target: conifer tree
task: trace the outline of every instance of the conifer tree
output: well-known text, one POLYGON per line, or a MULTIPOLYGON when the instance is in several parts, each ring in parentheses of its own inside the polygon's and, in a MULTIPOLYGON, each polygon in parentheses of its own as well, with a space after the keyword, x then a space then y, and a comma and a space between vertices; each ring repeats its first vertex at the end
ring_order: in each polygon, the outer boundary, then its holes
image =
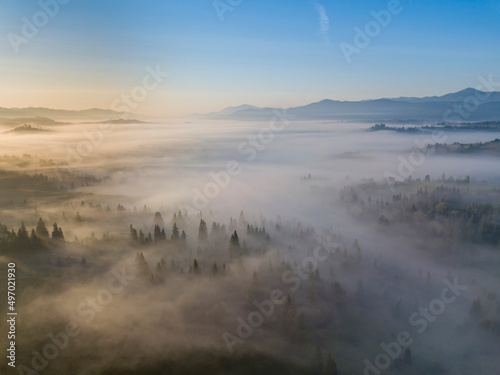
POLYGON ((29 236, 25 225, 24 222, 22 222, 17 234, 18 242, 21 246, 27 246, 29 242, 29 236))
POLYGON ((230 246, 234 247, 235 248, 239 248, 240 246, 239 238, 237 233, 235 230, 234 232, 231 236, 230 241, 230 246))
POLYGON ((36 234, 41 238, 48 238, 49 236, 49 232, 46 227, 45 223, 40 216, 36 229, 36 234))
POLYGON ((176 223, 174 223, 172 227, 171 241, 178 242, 180 238, 179 229, 176 223))
POLYGON ((62 229, 63 228, 58 227, 57 223, 54 223, 53 225, 52 238, 55 239, 60 240, 64 240, 64 235, 62 229))
POLYGON ((202 218, 200 221, 198 235, 198 241, 202 241, 206 240, 208 236, 208 232, 206 223, 202 218))

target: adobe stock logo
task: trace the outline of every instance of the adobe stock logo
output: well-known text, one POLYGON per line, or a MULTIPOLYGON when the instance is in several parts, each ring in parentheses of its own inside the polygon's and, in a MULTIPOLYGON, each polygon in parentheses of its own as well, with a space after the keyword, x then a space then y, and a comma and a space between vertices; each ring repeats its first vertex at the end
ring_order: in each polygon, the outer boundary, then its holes
MULTIPOLYGON (((141 83, 132 88, 128 93, 121 94, 120 97, 115 99, 111 105, 111 110, 122 113, 120 118, 124 120, 128 119, 132 109, 138 108, 139 104, 145 101, 151 92, 157 89, 160 85, 171 73, 161 70, 160 64, 157 64, 154 70, 150 65, 145 68, 146 74, 141 81, 141 83)), ((91 155, 93 151, 103 143, 105 136, 113 133, 115 126, 113 123, 100 123, 97 129, 85 130, 82 133, 84 137, 76 146, 66 146, 66 162, 70 165, 76 162, 80 162, 91 155)))
POLYGON ((233 12, 238 6, 240 6, 243 1, 244 0, 214 0, 213 2, 213 6, 220 20, 220 21, 224 21, 225 17, 224 14, 229 11, 229 12, 233 12))
POLYGON ((114 269, 111 273, 112 277, 110 278, 106 287, 99 290, 94 297, 87 298, 85 302, 81 302, 76 309, 77 315, 81 321, 69 321, 64 324, 64 328, 54 334, 51 332, 47 334, 48 340, 46 340, 38 350, 34 349, 31 351, 32 355, 30 365, 21 364, 17 366, 17 370, 20 375, 40 375, 50 365, 50 361, 52 361, 67 349, 71 341, 82 333, 92 322, 95 318, 97 314, 102 312, 106 306, 110 305, 115 297, 125 292, 125 288, 130 285, 130 281, 135 280, 136 276, 132 274, 128 274, 126 269, 123 267, 121 271, 114 269))
MULTIPOLYGON (((436 321, 440 315, 444 313, 449 305, 455 302, 462 293, 468 289, 467 285, 459 284, 457 277, 451 283, 447 278, 443 282, 445 285, 438 298, 431 300, 427 306, 422 306, 416 311, 409 316, 408 323, 413 327, 419 327, 414 330, 419 334, 423 334, 427 330, 428 326, 436 321)), ((396 340, 387 343, 381 342, 379 347, 383 350, 371 360, 366 357, 363 363, 364 367, 363 375, 381 375, 383 371, 388 369, 395 360, 401 356, 405 349, 410 347, 414 342, 416 338, 415 332, 412 334, 411 330, 404 330, 395 335, 396 340)))
POLYGON ((40 6, 41 10, 33 14, 31 18, 22 17, 21 35, 13 32, 8 33, 7 37, 15 53, 19 53, 21 44, 28 44, 39 32, 43 28, 49 23, 50 19, 58 15, 60 10, 60 5, 67 5, 72 0, 41 0, 37 3, 40 6))
MULTIPOLYGON (((436 144, 444 144, 449 136, 442 130, 440 131, 433 131, 431 136, 424 139, 414 141, 415 146, 409 154, 405 158, 402 154, 398 156, 399 163, 396 174, 390 171, 384 172, 384 178, 388 183, 390 188, 394 193, 394 182, 403 182, 411 176, 415 172, 417 168, 423 166, 428 156, 432 155, 434 149, 428 149, 426 146, 436 144)), ((456 122, 465 121, 488 100, 491 94, 500 87, 500 81, 494 81, 491 73, 486 78, 482 76, 477 77, 480 83, 472 94, 467 96, 459 103, 453 103, 453 109, 449 109, 443 113, 442 121, 451 123, 456 122), (485 89, 489 91, 483 92, 485 89)))
POLYGON ((387 27, 392 20, 393 16, 403 12, 403 7, 399 0, 390 0, 387 4, 387 9, 377 12, 373 10, 370 12, 373 18, 373 20, 367 22, 363 30, 358 27, 354 28, 355 33, 353 44, 351 44, 344 42, 340 43, 339 46, 347 62, 351 64, 351 56, 354 54, 360 54, 371 42, 375 38, 382 32, 382 29, 387 27))
MULTIPOLYGON (((197 188, 192 189, 193 194, 192 205, 180 204, 179 209, 184 210, 191 214, 196 214, 207 207, 210 203, 212 199, 218 197, 220 193, 230 185, 232 178, 241 174, 244 168, 242 164, 236 160, 229 160, 226 164, 223 169, 213 173, 209 173, 210 181, 206 183, 201 190, 197 188)), ((259 130, 258 133, 247 137, 247 139, 239 144, 237 148, 238 153, 242 156, 246 156, 245 161, 251 164, 257 157, 259 152, 264 151, 271 142, 273 142, 275 135, 283 131, 290 122, 293 116, 289 116, 284 108, 282 113, 277 110, 272 111, 274 116, 267 126, 259 130)))

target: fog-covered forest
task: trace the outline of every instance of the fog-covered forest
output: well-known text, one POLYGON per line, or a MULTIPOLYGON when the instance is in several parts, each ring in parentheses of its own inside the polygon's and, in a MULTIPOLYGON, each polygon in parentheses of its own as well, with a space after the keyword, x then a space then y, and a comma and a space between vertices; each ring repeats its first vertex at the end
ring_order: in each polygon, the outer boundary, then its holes
POLYGON ((500 375, 500 28, 500 1, 322 0, 142 0, 138 1, 0 0, 0 354, 0 375, 500 375))
MULTIPOLYGON (((184 127, 148 125, 141 140, 132 138, 138 124, 118 127, 85 157, 72 158, 66 145, 81 138, 69 125, 44 134, 48 148, 41 147, 39 134, 4 134, 5 154, 1 157, 0 242, 2 277, 7 277, 7 263, 16 263, 16 370, 23 374, 187 374, 192 373, 271 374, 438 374, 495 373, 500 345, 499 278, 499 184, 489 165, 497 161, 488 155, 446 155, 420 150, 424 160, 407 176, 401 175, 400 158, 408 158, 418 135, 364 131, 368 127, 317 122, 292 122, 262 150, 255 149, 255 159, 248 161, 244 152, 245 139, 269 124, 255 122, 243 133, 228 122, 207 142, 193 141, 204 128, 195 123, 184 127), (229 174, 225 161, 234 160, 241 173, 229 174), (299 158, 283 151, 292 149, 299 158), (209 192, 216 185, 217 197, 209 192)), ((458 135, 457 141, 490 139, 490 133, 458 135)), ((96 125, 88 124, 86 132, 96 132, 96 125)))

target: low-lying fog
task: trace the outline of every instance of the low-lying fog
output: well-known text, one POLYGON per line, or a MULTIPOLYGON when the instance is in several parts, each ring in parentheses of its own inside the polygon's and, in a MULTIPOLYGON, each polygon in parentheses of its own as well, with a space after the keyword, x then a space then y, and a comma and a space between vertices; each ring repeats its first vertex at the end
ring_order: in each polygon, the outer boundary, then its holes
MULTIPOLYGON (((499 137, 497 132, 449 132, 442 134, 411 134, 388 131, 366 131, 373 124, 289 121, 278 116, 268 122, 203 121, 196 119, 133 125, 68 125, 46 128, 50 132, 27 134, 1 134, 0 169, 42 173, 59 179, 69 170, 73 176, 90 174, 100 181, 88 184, 76 182, 74 198, 63 193, 31 199, 26 205, 0 208, 0 222, 17 231, 23 220, 30 231, 43 216, 49 229, 55 220, 63 227, 67 241, 74 241, 65 254, 68 264, 85 256, 88 270, 84 277, 70 266, 59 278, 26 284, 20 307, 25 319, 20 326, 25 337, 18 361, 30 367, 33 350, 41 350, 49 332, 59 331, 63 322, 74 319, 78 304, 106 287, 115 270, 142 264, 135 254, 142 251, 158 286, 149 287, 146 277, 121 294, 74 340, 64 356, 54 359, 46 374, 71 368, 71 358, 85 352, 92 364, 87 366, 78 360, 79 373, 105 373, 119 362, 132 366, 164 360, 163 355, 187 349, 216 348, 225 352, 224 331, 236 335, 237 318, 254 310, 251 299, 264 300, 272 289, 290 290, 290 283, 282 282, 282 275, 313 254, 319 239, 331 241, 325 248, 338 251, 318 266, 319 278, 306 280, 291 298, 295 311, 291 322, 275 314, 250 340, 235 346, 258 348, 281 358, 297 355, 296 366, 305 366, 314 355, 314 345, 333 355, 340 373, 445 374, 492 374, 500 368, 498 356, 499 337, 469 327, 469 311, 474 298, 482 297, 482 311, 498 315, 499 263, 498 247, 489 244, 471 245, 475 253, 467 254, 465 245, 454 242, 456 237, 439 234, 456 229, 453 224, 433 222, 435 238, 427 239, 415 212, 415 226, 394 222, 386 228, 363 211, 366 202, 374 208, 375 190, 361 190, 351 206, 349 188, 375 181, 382 185, 387 177, 437 180, 446 177, 491 185, 499 182, 498 157, 471 155, 437 155, 411 152, 430 144, 487 142, 499 137), (170 239, 173 213, 180 211, 187 216, 178 226, 187 233, 187 246, 178 254, 173 246, 140 249, 128 243, 129 224, 145 233, 152 230, 156 210, 162 213, 165 231, 170 239), (442 294, 445 279, 452 283, 458 278, 458 283, 467 286, 427 330, 418 334, 407 319, 442 294), (373 362, 382 350, 379 343, 395 341, 401 331, 411 331, 415 344, 411 346, 414 366, 407 357, 388 369, 366 371, 365 360, 373 362), (226 225, 226 237, 213 237, 208 247, 197 248, 199 218, 206 220, 209 234, 214 221, 226 225), (243 244, 257 250, 244 258, 227 254, 229 237, 236 228, 243 244), (227 264, 231 277, 207 281, 213 263, 227 264), (265 226, 272 242, 248 234, 246 224, 265 226), (186 273, 194 273, 193 258, 198 258, 204 279, 186 282, 186 273), (103 242, 93 249, 92 232, 99 240, 104 231, 117 238, 117 244, 103 242), (165 284, 155 268, 163 257, 170 274, 165 284), (96 211, 89 203, 110 207, 110 212, 96 211), (116 211, 118 203, 124 206, 126 215, 116 211), (74 221, 76 211, 83 219, 74 221), (231 225, 230 216, 239 222, 231 225)), ((20 262, 21 274, 36 278, 36 265, 20 262)), ((388 186, 381 198, 392 202, 394 191, 388 186)), ((8 186, 2 186, 1 204, 9 200, 8 186)), ((65 252, 61 250, 47 258, 50 265, 65 252)))
MULTIPOLYGON (((101 132, 96 124, 53 127, 54 132, 28 135, 2 135, 2 153, 9 155, 20 155, 27 153, 38 157, 68 163, 54 168, 78 170, 98 176, 108 176, 112 181, 100 188, 91 187, 90 191, 123 196, 124 202, 132 202, 139 207, 145 204, 155 207, 163 206, 174 209, 178 206, 219 210, 236 215, 241 210, 300 218, 319 226, 326 225, 331 209, 324 204, 329 195, 328 189, 356 183, 364 179, 384 180, 388 172, 397 175, 402 156, 408 162, 411 150, 427 144, 458 142, 462 143, 485 142, 498 138, 498 133, 483 132, 448 132, 444 134, 402 134, 389 131, 367 132, 368 124, 328 122, 283 122, 278 118, 267 123, 239 122, 228 121, 214 122, 197 120, 157 124, 113 125, 101 132), (224 179, 219 183, 226 187, 215 190, 206 187, 215 180, 209 174, 225 172, 229 161, 237 162, 240 173, 232 177, 227 187, 224 179), (215 197, 198 198, 198 207, 192 202, 197 196, 195 189, 203 193, 205 188, 215 197)), ((444 174, 457 178, 469 177, 480 181, 490 179, 498 164, 494 157, 426 156, 410 169, 412 178, 422 178, 426 175, 437 178, 444 174)))

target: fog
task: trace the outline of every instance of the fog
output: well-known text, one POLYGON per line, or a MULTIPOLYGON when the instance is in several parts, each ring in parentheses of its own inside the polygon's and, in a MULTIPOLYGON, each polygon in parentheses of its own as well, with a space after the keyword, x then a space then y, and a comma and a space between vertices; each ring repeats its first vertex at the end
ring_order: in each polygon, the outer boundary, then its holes
MULTIPOLYGON (((498 132, 447 132, 440 135, 366 131, 373 124, 275 119, 264 122, 183 119, 157 123, 135 124, 73 124, 43 127, 50 133, 1 133, 0 170, 45 175, 55 184, 52 190, 16 182, 19 177, 1 174, 0 223, 17 233, 22 221, 30 232, 42 217, 50 233, 55 222, 64 230, 65 243, 47 237, 41 249, 5 248, 1 254, 2 278, 8 262, 17 262, 17 373, 77 374, 204 373, 333 373, 328 354, 333 358, 339 374, 492 374, 500 368, 499 303, 499 190, 498 155, 483 154, 435 154, 424 152, 426 144, 488 142, 498 138, 498 132), (271 300, 272 312, 244 338, 237 329, 262 302, 271 300), (68 343, 52 358, 44 349, 59 332, 67 332, 68 343), (412 341, 392 357, 380 346, 398 341, 403 331, 412 341), (166 232, 166 239, 146 242, 156 223, 166 232), (186 234, 186 241, 171 238, 173 223, 186 234), (131 240, 131 226, 145 235, 146 243, 131 240), (493 209, 475 206, 472 217, 466 216, 469 204, 492 203, 493 209), (206 222, 209 238, 199 240, 200 219, 206 222), (441 310, 425 320, 420 309, 441 310), (229 244, 235 230, 239 236, 239 246, 229 244), (225 227, 212 233, 213 221, 225 227), (273 290, 283 291, 280 297, 270 297, 273 290), (249 233, 248 226, 266 230, 249 233), (68 322, 79 326, 67 331, 68 322), (467 286, 454 291, 450 285, 467 286), (93 308, 87 299, 97 301, 93 308)), ((16 371, 6 365, 1 369, 9 374, 16 371)), ((2 341, 8 336, 2 327, 2 341)))

